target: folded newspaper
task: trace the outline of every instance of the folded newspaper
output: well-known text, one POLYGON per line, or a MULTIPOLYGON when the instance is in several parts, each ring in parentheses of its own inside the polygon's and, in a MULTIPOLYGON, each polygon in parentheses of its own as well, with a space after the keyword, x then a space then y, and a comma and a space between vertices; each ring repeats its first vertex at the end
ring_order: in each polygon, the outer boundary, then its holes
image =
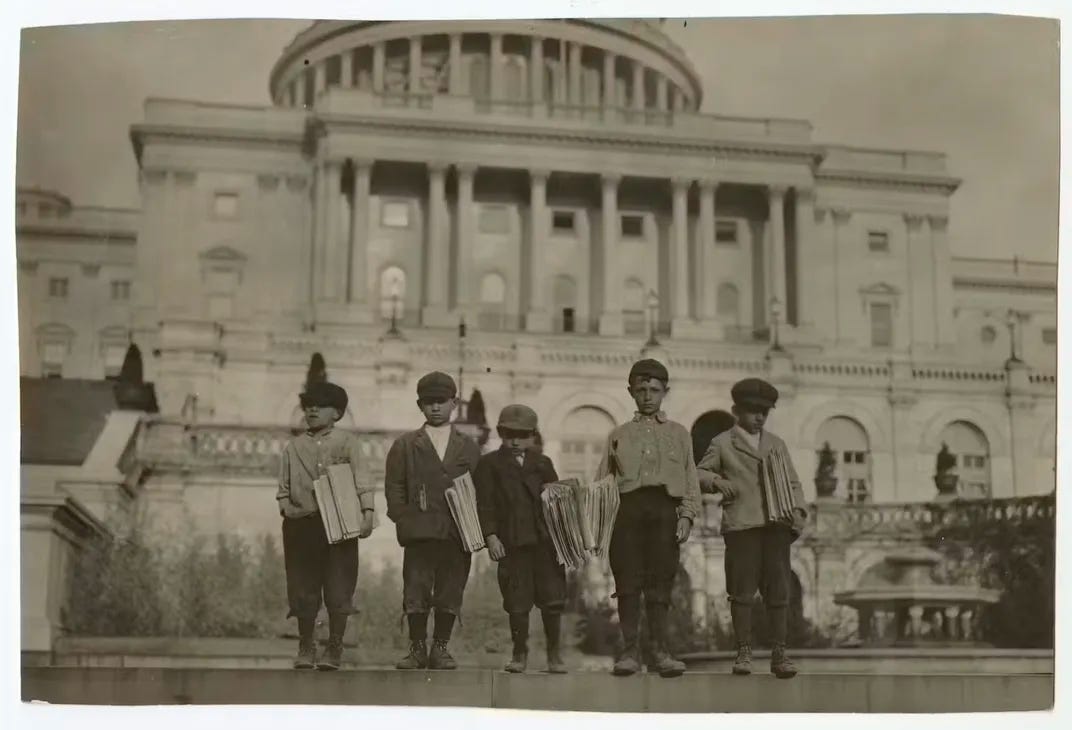
POLYGON ((763 481, 765 497, 769 515, 770 521, 792 521, 794 508, 803 506, 796 503, 788 464, 780 451, 776 449, 769 454, 763 465, 764 477, 763 481))
POLYGON ((573 568, 581 567, 590 556, 605 557, 608 553, 615 518, 620 502, 619 492, 613 476, 609 475, 603 479, 592 482, 569 479, 545 485, 541 495, 544 517, 560 564, 573 568))
POLYGON ((485 547, 484 538, 477 511, 476 490, 470 474, 467 472, 453 480, 453 485, 445 490, 445 495, 449 510, 459 530, 464 548, 469 553, 477 552, 485 547))
POLYGON ((331 544, 358 537, 361 530, 362 513, 353 472, 349 464, 344 463, 328 466, 326 475, 313 481, 315 497, 328 539, 331 544))

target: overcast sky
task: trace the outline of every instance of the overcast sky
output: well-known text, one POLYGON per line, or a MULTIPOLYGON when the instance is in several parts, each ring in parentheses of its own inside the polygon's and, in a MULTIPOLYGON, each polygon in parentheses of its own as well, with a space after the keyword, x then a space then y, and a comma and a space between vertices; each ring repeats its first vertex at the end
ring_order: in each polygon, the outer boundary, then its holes
MULTIPOLYGON (((901 16, 893 17, 758 19, 667 21, 666 31, 684 48, 704 81, 704 113, 810 119, 816 142, 942 151, 948 153, 950 172, 965 181, 953 198, 950 231, 955 254, 1056 260, 1059 156, 1058 27, 1055 21, 989 16, 901 16)), ((129 140, 129 126, 141 119, 144 98, 158 96, 240 103, 268 104, 267 74, 283 46, 307 23, 292 21, 179 21, 24 30, 20 73, 17 183, 58 189, 81 205, 138 206, 136 165, 129 140)))

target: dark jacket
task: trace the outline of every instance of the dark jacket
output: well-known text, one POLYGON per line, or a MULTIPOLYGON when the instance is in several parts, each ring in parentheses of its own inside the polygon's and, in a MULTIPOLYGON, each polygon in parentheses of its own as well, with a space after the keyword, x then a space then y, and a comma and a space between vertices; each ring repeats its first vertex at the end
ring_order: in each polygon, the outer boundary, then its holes
POLYGON ((461 541, 445 497, 446 488, 451 487, 455 478, 474 471, 480 458, 480 447, 471 439, 452 427, 444 459, 440 459, 431 440, 423 428, 404 434, 395 440, 387 454, 385 473, 385 493, 388 517, 396 524, 397 538, 400 545, 405 546, 419 540, 434 539, 450 539, 461 541))
POLYGON ((507 549, 535 544, 540 540, 551 542, 544 520, 540 495, 544 485, 557 481, 558 477, 550 458, 530 450, 526 452, 523 465, 518 462, 505 446, 496 451, 485 455, 481 458, 474 475, 479 517, 484 537, 495 534, 507 549))

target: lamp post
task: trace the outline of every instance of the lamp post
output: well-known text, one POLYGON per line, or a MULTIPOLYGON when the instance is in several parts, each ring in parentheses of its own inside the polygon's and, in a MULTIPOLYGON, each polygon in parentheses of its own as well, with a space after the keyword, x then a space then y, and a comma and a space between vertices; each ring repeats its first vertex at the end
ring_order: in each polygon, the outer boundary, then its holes
POLYGON ((456 422, 462 422, 464 419, 462 412, 465 408, 466 404, 464 393, 464 372, 465 350, 465 341, 467 333, 467 327, 463 314, 460 318, 458 327, 459 347, 458 394, 459 392, 459 408, 456 417, 456 422))
POLYGON ((779 340, 779 325, 781 314, 781 303, 777 298, 773 298, 770 303, 770 313, 771 323, 770 334, 771 338, 770 347, 771 351, 781 351, 782 349, 779 340))
POLYGON ((659 345, 656 332, 657 326, 657 315, 659 303, 659 299, 654 290, 649 290, 648 296, 646 301, 649 317, 649 336, 646 347, 654 347, 659 345))
POLYGON ((1011 309, 1007 312, 1006 323, 1009 333, 1010 355, 1009 362, 1021 362, 1017 355, 1016 339, 1017 333, 1017 325, 1021 319, 1021 314, 1015 310, 1011 309))

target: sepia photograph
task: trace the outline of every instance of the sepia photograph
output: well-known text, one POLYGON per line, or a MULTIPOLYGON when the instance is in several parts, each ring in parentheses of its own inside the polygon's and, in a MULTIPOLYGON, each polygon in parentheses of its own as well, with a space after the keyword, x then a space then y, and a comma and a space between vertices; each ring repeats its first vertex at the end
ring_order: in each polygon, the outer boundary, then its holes
POLYGON ((939 713, 1051 711, 1055 697, 1060 21, 1040 16, 930 14, 757 17, 380 20, 198 19, 22 27, 20 34, 13 240, 18 339, 20 699, 57 705, 347 705, 634 713, 939 713))

